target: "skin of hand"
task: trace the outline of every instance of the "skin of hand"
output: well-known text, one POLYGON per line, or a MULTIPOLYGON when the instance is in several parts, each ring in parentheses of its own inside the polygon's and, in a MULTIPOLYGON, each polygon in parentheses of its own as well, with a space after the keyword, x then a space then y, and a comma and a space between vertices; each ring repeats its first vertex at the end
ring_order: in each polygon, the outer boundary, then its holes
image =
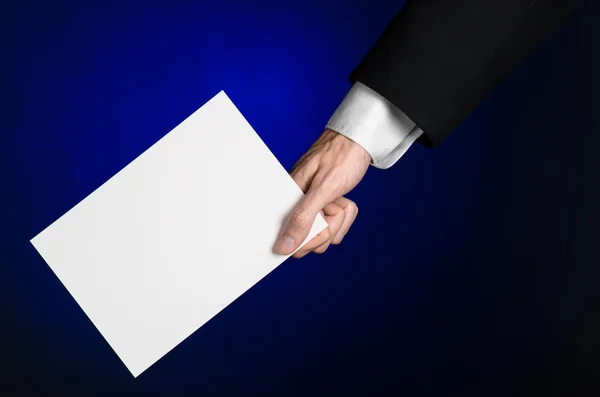
POLYGON ((328 226, 292 256, 299 259, 311 251, 321 255, 332 244, 336 245, 340 243, 356 218, 358 211, 356 204, 343 196, 353 189, 363 178, 371 162, 371 157, 361 146, 343 135, 326 128, 321 135, 293 167, 289 173, 305 194, 304 198, 295 206, 286 219, 274 248, 275 253, 286 255, 294 251, 307 237, 318 213, 322 211, 328 226))

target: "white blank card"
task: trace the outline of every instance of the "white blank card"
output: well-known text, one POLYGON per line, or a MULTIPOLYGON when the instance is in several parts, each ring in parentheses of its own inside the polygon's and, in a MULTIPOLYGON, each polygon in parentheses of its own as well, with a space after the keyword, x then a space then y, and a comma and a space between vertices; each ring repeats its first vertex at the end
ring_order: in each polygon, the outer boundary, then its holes
MULTIPOLYGON (((302 192, 223 91, 221 92, 73 208, 30 241, 133 375, 139 375, 283 262, 288 256, 275 255, 272 250, 284 217, 303 196, 302 192)), ((328 225, 319 214, 305 243, 328 225)))

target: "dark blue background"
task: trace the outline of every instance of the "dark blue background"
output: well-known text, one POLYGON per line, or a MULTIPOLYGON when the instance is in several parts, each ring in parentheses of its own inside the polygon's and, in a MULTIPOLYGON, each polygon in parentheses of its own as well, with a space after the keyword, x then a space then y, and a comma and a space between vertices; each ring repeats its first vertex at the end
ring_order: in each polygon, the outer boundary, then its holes
POLYGON ((7 395, 107 396, 118 395, 286 396, 409 395, 595 395, 599 392, 598 337, 598 223, 598 76, 597 6, 587 1, 562 29, 535 52, 437 150, 414 146, 391 170, 370 169, 361 185, 350 195, 360 206, 360 215, 344 243, 323 255, 288 261, 142 375, 134 379, 28 241, 165 134, 223 88, 282 163, 288 169, 312 143, 349 88, 347 77, 404 1, 172 1, 161 2, 2 1, 1 5, 0 106, 1 245, 0 258, 0 391, 7 395))

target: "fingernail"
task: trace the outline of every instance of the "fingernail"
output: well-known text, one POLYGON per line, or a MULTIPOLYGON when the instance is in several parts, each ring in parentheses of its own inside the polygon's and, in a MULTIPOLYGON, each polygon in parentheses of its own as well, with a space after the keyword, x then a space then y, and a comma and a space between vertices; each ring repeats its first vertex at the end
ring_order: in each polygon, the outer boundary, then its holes
POLYGON ((295 242, 294 238, 287 234, 285 234, 280 237, 276 249, 280 254, 287 254, 291 252, 294 248, 295 242))

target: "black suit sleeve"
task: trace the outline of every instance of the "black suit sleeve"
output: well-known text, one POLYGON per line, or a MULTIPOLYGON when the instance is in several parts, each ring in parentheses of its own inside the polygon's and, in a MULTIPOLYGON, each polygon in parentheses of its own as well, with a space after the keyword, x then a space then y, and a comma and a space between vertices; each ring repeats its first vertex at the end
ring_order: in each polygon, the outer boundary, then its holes
POLYGON ((430 147, 435 147, 475 109, 505 76, 531 53, 535 47, 563 22, 575 4, 574 0, 408 0, 400 12, 392 21, 375 44, 349 77, 350 82, 360 82, 377 92, 407 114, 425 132, 418 141, 430 147))

